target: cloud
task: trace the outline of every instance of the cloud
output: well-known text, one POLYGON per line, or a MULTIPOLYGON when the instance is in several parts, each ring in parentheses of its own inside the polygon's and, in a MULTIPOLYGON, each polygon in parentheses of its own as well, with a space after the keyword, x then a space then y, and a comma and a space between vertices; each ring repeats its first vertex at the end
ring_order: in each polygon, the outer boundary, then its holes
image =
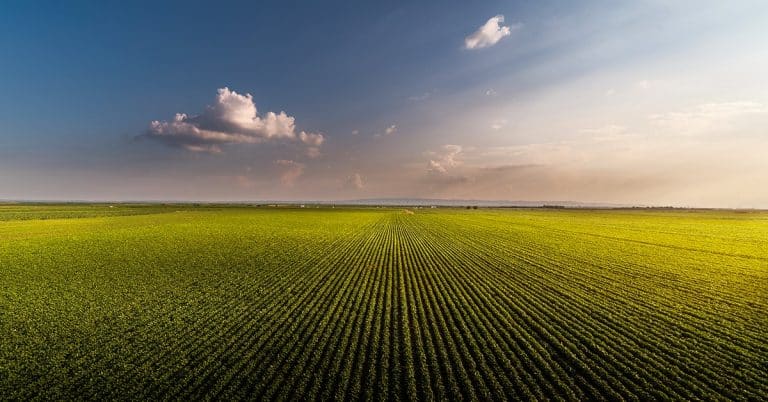
POLYGON ((499 130, 506 126, 507 122, 507 120, 505 119, 499 119, 494 121, 493 121, 490 127, 494 130, 499 130))
POLYGON ((308 147, 305 151, 305 155, 309 158, 314 159, 319 157, 322 155, 319 148, 317 147, 308 147))
POLYGON ((325 140, 324 135, 317 133, 307 133, 302 131, 299 136, 300 140, 304 143, 310 146, 318 147, 323 144, 325 140))
POLYGON ((768 113, 768 107, 760 103, 745 101, 736 102, 705 103, 677 112, 650 115, 649 119, 655 126, 672 134, 685 135, 696 135, 733 128, 739 120, 751 115, 759 115, 768 113))
POLYGON ((316 133, 307 133, 302 131, 299 135, 301 142, 308 146, 305 153, 309 158, 316 158, 321 155, 320 150, 320 146, 325 142, 325 138, 322 134, 316 133))
POLYGON ((303 175, 304 171, 305 165, 292 160, 286 160, 282 159, 274 162, 283 169, 280 178, 282 184, 292 188, 298 178, 303 175))
POLYGON ((171 121, 152 121, 148 129, 141 137, 153 139, 194 152, 205 152, 218 153, 222 152, 221 145, 234 144, 253 144, 271 140, 294 141, 298 139, 303 143, 311 147, 319 147, 324 140, 324 135, 317 133, 296 133, 295 119, 284 112, 277 113, 269 112, 260 116, 250 94, 242 95, 225 87, 219 89, 214 103, 206 107, 201 114, 192 116, 178 112, 171 121))
POLYGON ((398 126, 395 124, 393 124, 387 127, 386 127, 383 133, 379 132, 375 133, 372 137, 380 138, 379 137, 392 135, 398 131, 398 126))
POLYGON ((462 164, 460 159, 462 151, 462 147, 459 145, 448 144, 443 146, 441 150, 436 152, 427 152, 428 156, 432 157, 428 163, 428 171, 435 173, 446 173, 449 169, 462 164))
POLYGON ((351 131, 351 134, 354 135, 359 135, 359 132, 361 132, 357 129, 355 129, 351 131))
POLYGON ((485 90, 484 94, 487 96, 496 96, 497 94, 497 92, 492 88, 485 90))
POLYGON ((513 30, 517 30, 521 28, 522 24, 514 24, 511 26, 504 26, 500 25, 504 22, 504 15, 497 15, 492 17, 483 25, 478 28, 478 30, 465 38, 465 49, 478 49, 492 46, 499 42, 503 38, 510 35, 513 30))
POLYGON ((365 186, 363 178, 359 173, 354 173, 346 178, 344 183, 345 187, 357 190, 363 189, 365 186))

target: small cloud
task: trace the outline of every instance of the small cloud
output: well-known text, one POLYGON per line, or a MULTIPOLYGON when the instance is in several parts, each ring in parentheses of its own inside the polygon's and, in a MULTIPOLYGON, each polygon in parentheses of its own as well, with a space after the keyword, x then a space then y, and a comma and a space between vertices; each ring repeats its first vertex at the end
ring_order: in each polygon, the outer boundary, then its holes
POLYGON ((616 90, 614 88, 610 88, 604 92, 604 96, 609 97, 610 97, 616 94, 616 90))
POLYGON ((384 129, 384 132, 378 132, 373 135, 373 137, 378 138, 384 136, 388 136, 393 134, 397 132, 398 128, 396 124, 392 124, 384 129))
POLYGON ((428 171, 431 172, 445 173, 447 172, 447 168, 446 168, 439 162, 434 160, 430 160, 428 164, 428 171))
POLYGON ((305 144, 310 145, 308 146, 318 147, 324 143, 325 139, 323 134, 317 133, 307 133, 302 131, 299 136, 300 140, 305 144))
POLYGON ((638 81, 636 84, 637 87, 644 90, 649 88, 650 86, 650 81, 646 80, 640 80, 642 81, 638 81))
POLYGON ((499 119, 494 121, 493 121, 490 127, 491 129, 499 131, 497 130, 499 130, 506 126, 507 122, 507 120, 505 119, 499 119))
POLYGON ((280 176, 281 183, 286 186, 291 187, 292 188, 298 178, 303 175, 304 171, 305 165, 292 160, 286 160, 283 159, 275 161, 276 165, 280 166, 283 170, 280 176))
POLYGON ((346 178, 344 184, 345 187, 357 190, 363 189, 365 185, 363 178, 359 173, 354 173, 346 178))
POLYGON ((465 49, 478 49, 493 46, 503 38, 510 35, 513 30, 519 30, 522 26, 522 24, 513 24, 510 26, 503 26, 504 19, 504 15, 497 15, 490 18, 486 23, 479 27, 476 31, 465 38, 465 49))
POLYGON ((301 132, 299 136, 301 142, 307 145, 308 147, 305 152, 306 155, 311 158, 316 158, 321 155, 320 150, 320 146, 325 142, 325 138, 323 134, 317 133, 309 133, 301 132))
POLYGON ((207 145, 182 144, 181 144, 179 146, 188 151, 193 152, 202 152, 214 154, 219 154, 224 153, 219 146, 211 144, 207 145))
POLYGON ((484 94, 486 95, 484 96, 496 96, 497 94, 497 92, 492 88, 488 88, 490 89, 485 90, 484 94))
POLYGON ((462 163, 460 159, 462 151, 462 146, 458 145, 448 144, 443 146, 440 151, 432 151, 425 153, 432 158, 428 161, 428 172, 439 173, 446 173, 449 169, 459 165, 462 163))
POLYGON ((351 134, 354 135, 359 135, 360 131, 357 129, 355 129, 351 131, 351 134))

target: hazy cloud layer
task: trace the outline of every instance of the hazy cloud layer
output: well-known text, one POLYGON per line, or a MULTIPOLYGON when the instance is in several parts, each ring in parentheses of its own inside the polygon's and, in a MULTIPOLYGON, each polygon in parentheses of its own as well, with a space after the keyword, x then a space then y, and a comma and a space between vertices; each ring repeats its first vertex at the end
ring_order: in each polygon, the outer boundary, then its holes
POLYGON ((293 187, 298 178, 302 176, 304 172, 305 166, 304 164, 291 160, 286 160, 282 159, 274 162, 282 169, 280 176, 280 180, 282 184, 289 187, 293 187))
POLYGON ((431 157, 428 163, 428 171, 438 173, 446 173, 449 169, 461 164, 460 156, 462 152, 462 147, 458 145, 447 144, 443 146, 441 150, 428 152, 427 155, 431 157))
POLYGON ((251 94, 240 94, 225 87, 219 89, 214 103, 206 107, 204 111, 198 115, 191 116, 184 113, 177 113, 172 121, 152 121, 143 137, 153 139, 194 152, 209 152, 218 153, 222 152, 221 145, 232 144, 252 144, 270 140, 291 142, 298 139, 310 148, 309 154, 319 156, 319 147, 324 141, 324 136, 319 133, 296 132, 295 118, 282 111, 278 113, 270 112, 260 116, 255 105, 251 94))
POLYGON ((715 131, 731 129, 737 124, 739 120, 752 115, 761 115, 768 114, 768 107, 758 102, 742 101, 730 102, 710 103, 700 104, 680 111, 650 115, 649 118, 653 124, 671 134, 686 135, 697 135, 715 131))
POLYGON ((347 177, 344 182, 344 187, 355 190, 362 190, 365 186, 364 180, 360 173, 354 173, 347 177))

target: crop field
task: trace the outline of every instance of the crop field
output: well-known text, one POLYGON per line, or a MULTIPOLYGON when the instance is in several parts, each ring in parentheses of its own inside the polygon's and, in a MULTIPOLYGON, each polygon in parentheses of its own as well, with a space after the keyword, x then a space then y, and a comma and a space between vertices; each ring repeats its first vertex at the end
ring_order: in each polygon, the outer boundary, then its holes
POLYGON ((67 205, 0 205, 0 399, 316 399, 464 399, 641 399, 706 399, 759 400, 768 398, 768 213, 718 211, 477 209, 311 208, 67 205))

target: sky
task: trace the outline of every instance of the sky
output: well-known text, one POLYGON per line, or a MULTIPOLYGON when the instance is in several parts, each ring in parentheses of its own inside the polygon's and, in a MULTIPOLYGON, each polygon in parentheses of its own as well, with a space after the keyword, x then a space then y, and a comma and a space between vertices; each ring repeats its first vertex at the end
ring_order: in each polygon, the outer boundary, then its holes
POLYGON ((159 200, 176 201, 339 200, 379 198, 425 198, 588 202, 709 207, 768 208, 768 2, 762 1, 451 1, 331 2, 264 1, 260 2, 1 2, 0 7, 0 200, 159 200))

